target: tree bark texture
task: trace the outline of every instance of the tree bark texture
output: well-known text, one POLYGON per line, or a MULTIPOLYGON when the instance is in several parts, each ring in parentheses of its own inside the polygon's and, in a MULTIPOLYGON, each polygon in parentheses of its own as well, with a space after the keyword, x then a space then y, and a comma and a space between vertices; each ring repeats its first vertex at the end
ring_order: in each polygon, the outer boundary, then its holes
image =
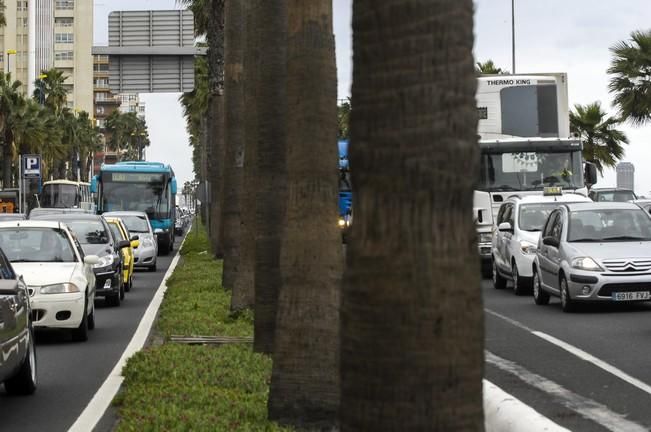
POLYGON ((225 152, 224 133, 224 0, 210 0, 211 18, 207 31, 208 51, 207 56, 208 60, 210 97, 209 115, 209 146, 208 173, 211 184, 210 227, 210 236, 214 257, 223 258, 223 228, 221 215, 223 202, 224 178, 224 156, 225 152))
POLYGON ((5 133, 4 141, 3 146, 3 159, 2 163, 3 169, 3 188, 9 188, 13 186, 12 180, 13 180, 12 174, 13 154, 13 147, 12 138, 9 133, 5 133))
POLYGON ((480 431, 484 429, 482 405, 483 349, 483 316, 474 225, 472 218, 472 197, 479 167, 475 97, 476 83, 473 66, 473 2, 469 0, 383 0, 355 0, 353 9, 354 59, 350 155, 355 217, 348 249, 342 296, 341 353, 341 431, 480 431))
POLYGON ((244 160, 244 144, 245 140, 243 123, 244 119, 243 60, 244 34, 244 15, 243 0, 228 0, 225 5, 225 99, 225 149, 224 190, 222 210, 224 256, 222 286, 228 290, 232 291, 240 263, 240 236, 241 214, 240 208, 242 189, 242 173, 244 160))
POLYGON ((287 82, 288 110, 287 152, 288 192, 285 231, 281 245, 282 283, 279 294, 274 355, 269 401, 269 419, 308 429, 327 429, 336 426, 339 400, 339 318, 340 288, 343 265, 341 234, 337 225, 338 180, 337 115, 337 88, 331 0, 288 0, 288 78, 287 82))
POLYGON ((262 0, 248 0, 244 2, 246 22, 244 28, 245 33, 244 68, 243 88, 244 92, 244 138, 245 147, 244 151, 243 182, 240 212, 240 255, 239 270, 236 274, 231 299, 231 312, 236 313, 246 309, 253 309, 255 304, 254 277, 255 255, 255 222, 256 202, 255 198, 257 129, 256 87, 259 82, 258 71, 259 66, 258 61, 259 56, 256 35, 257 30, 256 17, 254 17, 252 4, 262 0))
POLYGON ((259 85, 257 98, 258 142, 256 157, 256 200, 255 295, 254 346, 256 352, 272 353, 274 345, 275 326, 278 291, 281 283, 280 264, 280 242, 283 234, 286 199, 286 125, 287 91, 286 87, 287 67, 286 59, 287 47, 287 9, 286 0, 266 0, 254 3, 256 15, 260 17, 258 21, 259 73, 259 85))

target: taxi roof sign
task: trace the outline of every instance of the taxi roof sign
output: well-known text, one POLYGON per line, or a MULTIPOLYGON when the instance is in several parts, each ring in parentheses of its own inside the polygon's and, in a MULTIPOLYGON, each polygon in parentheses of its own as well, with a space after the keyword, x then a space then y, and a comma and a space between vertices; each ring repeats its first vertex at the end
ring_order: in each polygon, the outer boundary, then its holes
POLYGON ((543 195, 546 196, 557 196, 562 195, 562 187, 558 186, 551 186, 549 187, 544 187, 543 191, 543 195))

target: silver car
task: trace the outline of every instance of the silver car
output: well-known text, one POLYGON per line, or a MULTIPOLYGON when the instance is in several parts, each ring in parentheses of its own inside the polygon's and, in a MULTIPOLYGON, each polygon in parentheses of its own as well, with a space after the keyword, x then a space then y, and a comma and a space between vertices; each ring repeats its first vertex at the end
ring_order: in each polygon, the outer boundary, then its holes
POLYGON ((560 297, 563 311, 568 312, 574 310, 578 302, 595 301, 645 301, 651 299, 651 219, 647 213, 634 203, 599 202, 601 203, 588 203, 564 204, 549 214, 540 238, 533 264, 533 291, 536 304, 543 305, 548 303, 551 295, 560 297))
POLYGON ((140 243, 139 247, 134 250, 134 268, 146 268, 150 271, 156 271, 157 267, 158 242, 146 213, 137 211, 116 211, 114 212, 107 212, 102 215, 106 217, 113 217, 121 219, 129 231, 133 235, 137 235, 140 243))

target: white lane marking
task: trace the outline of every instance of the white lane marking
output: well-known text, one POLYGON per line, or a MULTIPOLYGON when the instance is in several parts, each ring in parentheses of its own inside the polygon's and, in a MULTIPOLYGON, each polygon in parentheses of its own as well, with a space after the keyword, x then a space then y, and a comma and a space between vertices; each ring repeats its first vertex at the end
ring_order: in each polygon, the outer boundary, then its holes
POLYGON ((533 432, 572 432, 567 429, 555 423, 532 408, 487 380, 483 379, 483 400, 485 424, 485 432, 518 432, 522 431, 533 432))
POLYGON ((489 309, 485 309, 486 312, 508 322, 513 325, 530 333, 548 342, 561 348, 579 358, 586 361, 628 383, 651 396, 651 386, 608 363, 595 357, 592 355, 570 344, 543 332, 534 330, 519 322, 489 309))
POLYGON ((627 419, 622 415, 612 411, 606 406, 577 394, 548 379, 529 371, 515 363, 497 356, 487 351, 486 352, 486 361, 491 364, 504 371, 514 375, 526 383, 546 393, 551 395, 563 405, 585 418, 601 425, 607 429, 616 432, 624 431, 631 432, 647 432, 647 428, 640 425, 627 419))
POLYGON ((123 381, 122 370, 128 359, 143 348, 152 327, 167 288, 166 282, 173 272, 180 258, 180 251, 185 241, 186 235, 171 263, 141 320, 136 331, 121 357, 84 410, 67 432, 87 432, 93 430, 118 392, 123 381))

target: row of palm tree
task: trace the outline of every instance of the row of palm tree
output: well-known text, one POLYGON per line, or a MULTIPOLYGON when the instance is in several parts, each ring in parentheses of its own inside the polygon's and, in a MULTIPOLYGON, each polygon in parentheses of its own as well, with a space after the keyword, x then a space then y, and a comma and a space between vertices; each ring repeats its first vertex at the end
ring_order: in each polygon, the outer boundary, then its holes
POLYGON ((38 153, 42 155, 44 177, 74 178, 78 168, 75 164, 80 163, 79 172, 83 175, 87 170, 88 161, 92 153, 97 150, 100 142, 99 132, 88 113, 74 111, 65 106, 66 100, 66 91, 63 85, 65 78, 62 72, 54 69, 43 72, 35 83, 35 91, 31 98, 25 95, 22 82, 12 79, 10 74, 0 73, 0 135, 3 159, 2 170, 2 187, 11 187, 17 183, 17 158, 19 154, 38 153))
POLYGON ((105 133, 106 138, 105 143, 107 150, 117 152, 122 160, 142 160, 144 149, 150 145, 150 141, 146 121, 138 116, 135 112, 130 112, 124 113, 119 110, 115 110, 106 118, 105 133))
POLYGON ((200 180, 210 182, 209 211, 212 251, 224 260, 222 286, 232 291, 232 313, 251 308, 254 313, 254 350, 273 356, 268 407, 268 418, 301 428, 325 430, 339 424, 341 430, 481 430, 483 424, 481 390, 483 355, 483 325, 472 209, 472 192, 478 171, 472 22, 473 0, 443 0, 436 2, 392 0, 380 6, 372 0, 356 0, 353 13, 354 71, 350 116, 350 161, 354 167, 355 222, 344 260, 337 220, 338 176, 337 136, 348 136, 347 130, 338 132, 332 0, 179 0, 194 12, 197 31, 205 36, 209 55, 196 61, 196 88, 181 97, 193 148, 194 170, 200 180), (400 65, 400 77, 393 72, 400 65))

